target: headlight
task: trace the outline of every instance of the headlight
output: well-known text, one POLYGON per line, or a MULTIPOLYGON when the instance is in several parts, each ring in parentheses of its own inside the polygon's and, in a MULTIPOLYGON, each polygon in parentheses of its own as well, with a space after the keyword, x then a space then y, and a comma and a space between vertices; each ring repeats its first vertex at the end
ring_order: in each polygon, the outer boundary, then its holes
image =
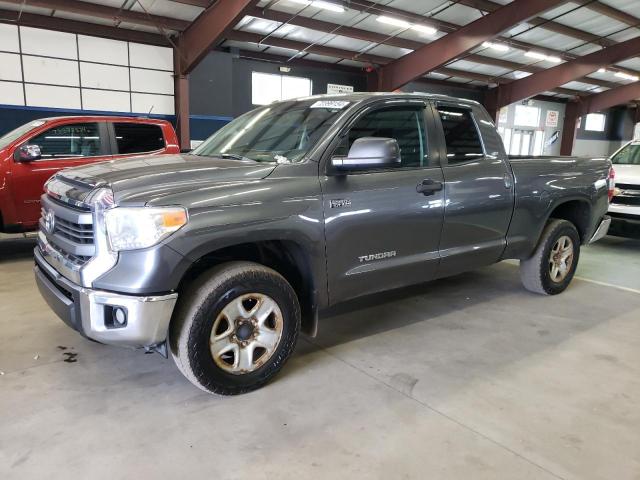
POLYGON ((153 246, 182 227, 187 223, 187 214, 185 209, 180 207, 116 207, 105 212, 105 222, 110 245, 113 251, 142 249, 153 246))

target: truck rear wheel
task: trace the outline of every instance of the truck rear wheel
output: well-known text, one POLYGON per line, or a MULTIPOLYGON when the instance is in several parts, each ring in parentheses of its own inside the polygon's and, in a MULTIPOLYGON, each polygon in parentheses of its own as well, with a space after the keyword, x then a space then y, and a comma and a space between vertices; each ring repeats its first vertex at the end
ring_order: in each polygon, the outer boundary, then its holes
POLYGON ((179 300, 169 333, 169 344, 173 359, 182 373, 195 385, 208 392, 226 395, 240 394, 259 388, 278 372, 293 352, 300 328, 300 306, 294 290, 282 276, 273 270, 259 264, 247 262, 231 262, 216 267, 202 274, 179 300))
POLYGON ((537 293, 548 295, 554 295, 563 292, 569 285, 576 271, 580 252, 580 237, 574 225, 566 220, 552 219, 547 224, 541 235, 538 245, 532 256, 528 259, 520 261, 520 275, 522 283, 527 290, 537 293))

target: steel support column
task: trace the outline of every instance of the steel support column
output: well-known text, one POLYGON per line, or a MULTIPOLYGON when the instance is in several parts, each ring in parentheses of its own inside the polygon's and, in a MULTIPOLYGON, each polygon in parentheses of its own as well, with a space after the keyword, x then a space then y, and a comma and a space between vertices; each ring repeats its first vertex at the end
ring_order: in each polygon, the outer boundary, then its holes
POLYGON ((587 114, 602 111, 617 105, 625 104, 636 99, 640 99, 640 82, 635 82, 602 93, 582 98, 577 102, 568 103, 566 107, 562 141, 561 142, 561 155, 571 155, 572 152, 579 119, 587 114))

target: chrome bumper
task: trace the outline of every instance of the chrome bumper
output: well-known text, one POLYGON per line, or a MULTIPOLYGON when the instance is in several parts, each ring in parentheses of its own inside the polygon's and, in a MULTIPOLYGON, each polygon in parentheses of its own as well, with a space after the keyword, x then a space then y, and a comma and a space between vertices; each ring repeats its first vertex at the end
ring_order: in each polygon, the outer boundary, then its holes
POLYGON ((611 217, 605 216, 594 234, 590 240, 589 244, 593 243, 601 239, 607 235, 609 228, 611 224, 611 217))
POLYGON ((148 347, 160 344, 166 340, 170 319, 178 297, 176 293, 157 296, 135 296, 95 290, 82 287, 73 283, 61 275, 46 262, 37 247, 35 253, 35 270, 36 282, 42 295, 55 313, 68 325, 88 338, 107 344, 134 347, 148 347), (113 318, 115 308, 123 309, 126 313, 126 323, 122 326, 117 325, 113 318))

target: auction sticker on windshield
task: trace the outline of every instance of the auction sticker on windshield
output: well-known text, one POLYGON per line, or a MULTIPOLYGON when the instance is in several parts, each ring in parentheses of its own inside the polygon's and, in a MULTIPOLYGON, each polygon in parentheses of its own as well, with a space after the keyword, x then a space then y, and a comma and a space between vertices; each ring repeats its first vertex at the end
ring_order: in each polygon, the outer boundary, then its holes
POLYGON ((314 108, 335 109, 341 109, 348 105, 351 102, 345 101, 328 101, 318 101, 312 104, 310 108, 314 108))

